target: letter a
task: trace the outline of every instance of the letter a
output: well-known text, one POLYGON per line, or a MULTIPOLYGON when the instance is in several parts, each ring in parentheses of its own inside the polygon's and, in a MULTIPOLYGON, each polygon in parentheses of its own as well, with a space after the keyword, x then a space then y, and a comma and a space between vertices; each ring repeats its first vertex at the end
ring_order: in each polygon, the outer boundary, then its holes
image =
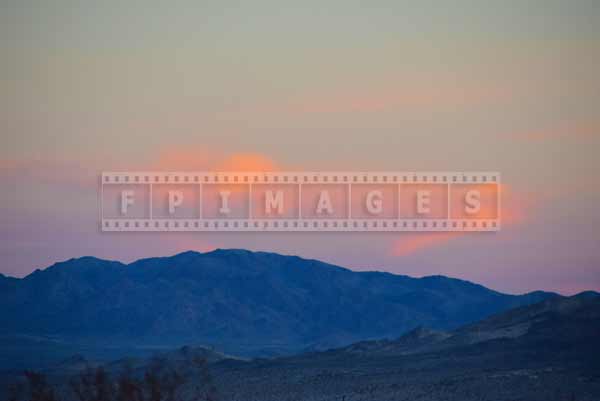
POLYGON ((330 215, 333 214, 333 208, 332 206, 330 197, 328 192, 326 191, 321 191, 317 206, 316 213, 317 214, 323 214, 324 212, 330 215))

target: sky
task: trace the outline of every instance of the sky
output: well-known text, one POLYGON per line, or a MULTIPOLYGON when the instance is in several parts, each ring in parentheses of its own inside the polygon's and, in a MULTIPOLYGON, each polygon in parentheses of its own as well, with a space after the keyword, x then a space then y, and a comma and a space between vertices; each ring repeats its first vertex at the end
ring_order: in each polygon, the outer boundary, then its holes
POLYGON ((357 1, 168 1, 62 1, 2 0, 0 10, 0 273, 20 277, 64 259, 86 255, 129 262, 142 257, 169 255, 189 249, 242 248, 301 255, 359 270, 379 270, 415 276, 441 274, 470 280, 510 294, 542 289, 570 294, 585 290, 600 290, 600 192, 598 174, 600 170, 600 7, 597 1, 457 1, 453 2, 357 1), (440 171, 500 171, 503 184, 503 228, 499 233, 100 233, 98 229, 98 179, 100 172, 117 170, 440 171))

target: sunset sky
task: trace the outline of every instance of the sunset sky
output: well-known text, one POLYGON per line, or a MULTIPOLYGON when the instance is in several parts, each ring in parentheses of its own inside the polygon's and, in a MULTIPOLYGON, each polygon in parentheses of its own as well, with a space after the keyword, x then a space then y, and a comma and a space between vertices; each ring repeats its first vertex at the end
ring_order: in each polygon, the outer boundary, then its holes
POLYGON ((58 261, 88 255, 128 262, 143 257, 168 255, 190 249, 247 248, 316 258, 357 270, 380 270, 415 276, 442 274, 474 281, 500 291, 518 293, 541 289, 570 294, 600 287, 600 11, 599 1, 460 1, 448 2, 360 1, 244 2, 214 1, 103 1, 99 2, 3 0, 0 9, 0 273, 20 277, 58 261), (500 171, 503 184, 503 230, 498 233, 178 233, 100 233, 98 229, 98 178, 102 170, 171 170, 500 171))

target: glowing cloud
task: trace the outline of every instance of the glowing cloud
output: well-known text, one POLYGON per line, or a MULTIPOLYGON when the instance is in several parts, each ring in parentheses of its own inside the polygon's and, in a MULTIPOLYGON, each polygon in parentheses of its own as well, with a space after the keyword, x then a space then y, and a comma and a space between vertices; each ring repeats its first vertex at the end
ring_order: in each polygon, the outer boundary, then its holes
POLYGON ((219 171, 277 171, 278 168, 273 160, 263 155, 255 153, 235 153, 225 158, 216 164, 214 170, 219 171))
POLYGON ((585 140, 600 136, 600 122, 577 122, 573 123, 563 123, 544 129, 528 130, 511 133, 509 137, 521 140, 536 142, 550 140, 561 140, 570 139, 585 140))
POLYGON ((278 168, 275 162, 267 156, 257 153, 232 153, 230 154, 204 146, 188 146, 186 147, 172 147, 162 150, 159 154, 156 162, 152 167, 159 170, 178 171, 189 171, 193 170, 204 171, 276 171, 278 168))
MULTIPOLYGON (((403 234, 401 238, 393 242, 390 252, 391 255, 400 257, 415 253, 428 248, 441 245, 453 239, 469 234, 468 232, 425 232, 417 233, 403 234)), ((501 223, 503 228, 521 224, 526 220, 527 212, 533 205, 539 203, 539 197, 529 196, 523 193, 517 193, 505 184, 500 184, 500 191, 502 199, 501 214, 501 223)))

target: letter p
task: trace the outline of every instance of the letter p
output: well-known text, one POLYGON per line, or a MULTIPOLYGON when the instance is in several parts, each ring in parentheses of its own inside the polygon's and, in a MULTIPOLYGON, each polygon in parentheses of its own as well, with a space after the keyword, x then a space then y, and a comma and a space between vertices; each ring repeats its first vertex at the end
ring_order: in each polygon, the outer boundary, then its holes
POLYGON ((172 214, 171 215, 175 213, 175 208, 182 205, 183 201, 183 193, 180 191, 169 191, 168 194, 168 200, 169 214, 172 214))

